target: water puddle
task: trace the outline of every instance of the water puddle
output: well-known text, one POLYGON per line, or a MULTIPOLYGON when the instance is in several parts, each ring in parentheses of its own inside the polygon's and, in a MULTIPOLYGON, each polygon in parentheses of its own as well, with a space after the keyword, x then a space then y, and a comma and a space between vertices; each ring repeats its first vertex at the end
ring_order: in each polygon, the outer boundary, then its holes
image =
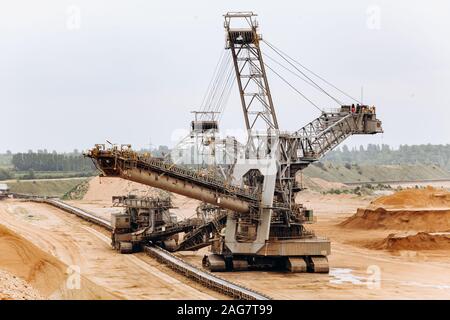
POLYGON ((365 284, 365 278, 352 274, 353 270, 348 268, 331 268, 329 274, 334 279, 330 279, 330 283, 337 284, 351 283, 353 284, 360 285, 365 284))

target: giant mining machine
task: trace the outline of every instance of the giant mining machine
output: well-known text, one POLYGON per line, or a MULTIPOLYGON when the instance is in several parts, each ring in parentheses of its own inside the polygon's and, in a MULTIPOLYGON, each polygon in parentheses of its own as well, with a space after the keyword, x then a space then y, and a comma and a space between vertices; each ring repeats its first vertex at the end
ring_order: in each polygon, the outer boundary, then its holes
MULTIPOLYGON (((261 47, 262 38, 253 12, 230 12, 225 15, 226 49, 233 71, 231 79, 238 86, 247 135, 245 142, 241 143, 233 138, 220 139, 216 137, 219 125, 217 120, 218 108, 207 108, 196 115, 191 127, 191 136, 202 137, 202 147, 216 150, 221 145, 228 160, 208 167, 215 174, 206 174, 202 171, 173 161, 135 152, 127 145, 107 147, 98 145, 87 153, 104 176, 119 177, 199 200, 215 212, 212 218, 197 224, 173 224, 168 228, 156 230, 171 237, 181 230, 186 234, 181 242, 171 246, 171 250, 195 250, 210 245, 210 254, 204 257, 202 265, 212 271, 243 270, 265 268, 282 268, 295 272, 316 272, 327 273, 329 269, 327 257, 330 253, 330 240, 317 236, 304 226, 313 221, 312 211, 296 201, 296 194, 303 189, 296 179, 299 172, 318 160, 351 135, 382 133, 381 121, 376 118, 375 107, 359 103, 348 105, 340 103, 338 108, 331 111, 320 111, 320 116, 295 132, 287 132, 280 129, 267 77, 266 68, 273 70, 263 59, 261 47)), ((117 217, 113 244, 129 252, 144 242, 151 242, 155 235, 148 222, 136 223, 137 215, 133 216, 117 217)), ((284 56, 285 60, 298 71, 300 67, 284 56)), ((328 94, 312 80, 308 83, 328 94)), ((277 54, 282 52, 266 41, 277 54)), ((219 158, 215 151, 210 153, 219 158)), ((165 204, 165 210, 169 208, 169 204, 165 204)))

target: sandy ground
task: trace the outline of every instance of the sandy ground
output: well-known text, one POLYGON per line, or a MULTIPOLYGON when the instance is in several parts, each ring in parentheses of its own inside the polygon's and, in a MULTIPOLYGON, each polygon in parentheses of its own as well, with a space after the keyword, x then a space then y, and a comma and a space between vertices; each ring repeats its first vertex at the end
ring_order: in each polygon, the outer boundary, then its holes
MULTIPOLYGON (((308 207, 313 208, 318 221, 310 227, 315 230, 317 234, 329 237, 332 242, 332 253, 329 259, 331 270, 329 275, 317 274, 293 274, 277 272, 247 272, 219 273, 223 277, 246 285, 277 299, 450 299, 450 260, 449 251, 389 251, 368 249, 365 244, 372 241, 385 239, 393 230, 348 230, 341 228, 338 224, 355 213, 358 207, 365 206, 374 198, 368 197, 358 197, 350 195, 323 195, 311 193, 306 193, 301 195, 302 200, 308 207)), ((190 253, 179 253, 187 260, 199 265, 203 254, 207 253, 207 248, 194 254, 190 253)))
MULTIPOLYGON (((381 241, 397 230, 348 230, 338 227, 340 223, 356 212, 358 208, 364 207, 374 200, 373 196, 360 197, 346 194, 336 195, 324 195, 312 192, 304 192, 298 199, 306 206, 313 209, 317 218, 317 223, 309 226, 318 234, 329 237, 332 242, 332 254, 329 258, 331 269, 330 275, 310 274, 293 274, 278 272, 251 272, 221 273, 220 275, 226 278, 253 288, 277 299, 442 299, 450 299, 450 258, 447 251, 434 250, 430 251, 393 251, 369 249, 367 245, 377 241, 381 241)), ((181 197, 176 196, 173 201, 179 208, 177 214, 181 217, 192 216, 198 202, 181 197)), ((185 259, 200 266, 202 257, 209 251, 205 249, 195 253, 178 253, 185 259)), ((87 204, 85 200, 83 205, 96 212, 107 214, 106 203, 98 210, 95 203, 87 204)))
POLYGON ((43 204, 7 200, 0 202, 0 217, 4 232, 0 244, 0 268, 26 280, 46 298, 55 299, 174 299, 211 299, 223 297, 188 280, 143 254, 122 255, 111 249, 109 236, 106 232, 57 209, 43 204), (68 285, 69 277, 79 271, 81 275, 80 290, 73 283, 73 278, 69 278, 72 284, 68 285))
POLYGON ((44 299, 37 290, 32 287, 29 283, 22 279, 6 271, 0 269, 0 300, 40 300, 44 299))
MULTIPOLYGON (((389 250, 371 249, 368 245, 386 238, 399 230, 379 229, 371 230, 342 228, 339 224, 356 212, 358 208, 365 207, 374 199, 373 195, 361 197, 349 194, 325 195, 308 191, 300 194, 298 200, 314 211, 318 223, 307 227, 315 230, 318 235, 330 237, 332 244, 332 253, 329 257, 331 269, 330 274, 294 274, 279 272, 245 272, 219 273, 223 277, 255 289, 277 299, 450 299, 450 256, 448 250, 389 250)), ((68 265, 75 263, 81 266, 83 276, 94 284, 104 289, 106 293, 113 294, 120 298, 155 298, 170 299, 187 298, 191 299, 204 298, 209 299, 219 296, 176 274, 142 254, 128 255, 119 255, 110 249, 106 235, 88 224, 55 209, 42 205, 8 201, 0 202, 0 219, 9 228, 31 240, 40 247, 68 265)), ((71 202, 106 218, 111 212, 110 194, 105 194, 102 199, 88 199, 71 202)), ((196 201, 176 196, 174 200, 179 218, 192 216, 195 212, 196 201)), ((177 254, 200 267, 202 257, 209 250, 203 249, 195 253, 187 252, 177 254)), ((109 190, 117 195, 121 194, 119 189, 109 190)))

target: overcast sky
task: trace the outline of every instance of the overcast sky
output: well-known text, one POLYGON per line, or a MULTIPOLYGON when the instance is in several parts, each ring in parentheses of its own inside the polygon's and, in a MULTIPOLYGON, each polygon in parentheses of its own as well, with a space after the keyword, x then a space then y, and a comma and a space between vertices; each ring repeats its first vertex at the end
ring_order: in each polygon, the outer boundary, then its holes
MULTIPOLYGON (((257 13, 263 37, 344 90, 359 98, 361 89, 364 85, 364 102, 376 105, 385 130, 384 135, 351 137, 346 143, 351 146, 370 143, 405 144, 450 144, 450 1, 360 1, 232 1, 167 1, 129 0, 125 1, 1 0, 0 12, 0 152, 42 149, 65 151, 88 148, 107 139, 116 143, 130 143, 137 147, 148 147, 149 143, 173 145, 174 129, 188 129, 191 114, 200 104, 224 44, 223 15, 226 11, 251 10, 257 13)), ((268 74, 280 126, 288 131, 298 129, 318 115, 318 111, 302 99, 273 75, 268 74)), ((235 86, 223 117, 222 128, 237 129, 245 126, 235 86)), ((332 100, 312 95, 315 101, 325 108, 336 107, 332 100)), ((309 89, 299 81, 296 86, 306 94, 309 89)))

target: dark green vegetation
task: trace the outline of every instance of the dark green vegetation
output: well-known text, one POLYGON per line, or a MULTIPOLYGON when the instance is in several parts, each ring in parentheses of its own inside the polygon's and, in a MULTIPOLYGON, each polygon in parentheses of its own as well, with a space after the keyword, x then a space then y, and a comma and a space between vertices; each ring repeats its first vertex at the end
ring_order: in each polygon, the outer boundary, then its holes
POLYGON ((79 185, 86 181, 86 178, 76 178, 72 179, 66 179, 44 180, 18 181, 12 182, 7 182, 11 192, 15 193, 35 195, 44 196, 50 196, 61 197, 73 190, 79 185))
POLYGON ((82 154, 75 150, 71 153, 63 153, 59 154, 55 152, 50 153, 45 150, 39 150, 36 152, 30 151, 26 153, 21 153, 11 154, 13 153, 0 154, 0 180, 9 180, 13 179, 20 180, 49 179, 69 178, 78 177, 88 177, 96 174, 95 167, 90 159, 84 158, 82 154))
POLYGON ((89 188, 89 179, 86 179, 81 181, 82 182, 78 184, 73 187, 65 193, 62 197, 63 200, 79 200, 83 199, 84 195, 85 195, 89 188))
POLYGON ((313 178, 320 178, 329 181, 345 183, 369 183, 378 182, 405 181, 434 180, 450 179, 450 172, 435 165, 412 164, 394 165, 377 165, 343 164, 337 164, 329 162, 320 162, 312 165, 304 170, 304 175, 313 178))
POLYGON ((444 145, 433 145, 429 144, 425 145, 402 145, 397 149, 394 150, 387 145, 377 145, 369 144, 366 149, 362 146, 350 150, 347 145, 330 152, 324 159, 325 162, 331 162, 335 164, 346 165, 354 164, 365 165, 382 165, 405 164, 410 164, 433 165, 438 166, 450 172, 450 144, 444 145))
POLYGON ((17 153, 12 156, 11 162, 15 170, 20 171, 27 171, 31 170, 36 171, 76 172, 86 172, 93 171, 95 168, 91 160, 86 158, 81 154, 77 153, 69 154, 59 154, 55 152, 49 153, 45 151, 39 152, 17 153))

